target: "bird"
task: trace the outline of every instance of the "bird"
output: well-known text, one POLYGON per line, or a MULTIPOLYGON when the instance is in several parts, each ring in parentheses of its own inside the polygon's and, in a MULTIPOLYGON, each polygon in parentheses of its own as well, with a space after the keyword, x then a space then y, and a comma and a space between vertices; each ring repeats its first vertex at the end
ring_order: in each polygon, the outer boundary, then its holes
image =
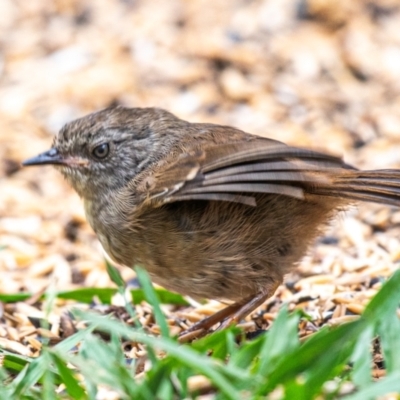
POLYGON ((87 219, 109 257, 117 264, 129 267, 141 266, 147 270, 153 282, 173 291, 199 299, 209 298, 232 301, 231 305, 192 325, 184 334, 195 332, 205 334, 213 328, 222 329, 243 319, 272 296, 287 274, 294 269, 312 243, 339 212, 360 201, 365 201, 400 206, 400 169, 387 169, 362 171, 344 162, 341 157, 310 149, 291 146, 275 140, 251 134, 230 126, 188 122, 161 108, 130 108, 117 106, 104 109, 67 123, 55 137, 51 149, 23 162, 24 166, 52 164, 62 174, 83 200, 87 219))

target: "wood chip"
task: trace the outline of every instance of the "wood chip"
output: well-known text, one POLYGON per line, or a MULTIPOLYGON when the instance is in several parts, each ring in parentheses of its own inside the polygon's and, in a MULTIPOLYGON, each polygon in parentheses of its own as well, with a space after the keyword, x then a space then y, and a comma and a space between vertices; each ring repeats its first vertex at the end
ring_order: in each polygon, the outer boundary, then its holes
POLYGON ((189 392, 194 393, 202 392, 206 390, 210 390, 212 387, 211 383, 208 378, 205 377, 201 375, 196 375, 198 376, 190 376, 187 383, 189 392))
POLYGON ((0 338, 0 347, 11 352, 12 352, 25 356, 31 356, 32 354, 30 350, 28 348, 17 341, 7 339, 3 338, 0 338))
MULTIPOLYGON (((26 301, 6 304, 1 308, 0 339, 17 353, 30 355, 39 353, 38 334, 44 335, 50 342, 65 339, 86 325, 67 317, 71 305, 87 310, 90 306, 57 298, 48 317, 41 295, 50 287, 64 291, 92 287, 115 287, 107 274, 102 250, 84 215, 82 202, 57 171, 49 167, 19 169, 19 162, 48 148, 58 130, 68 121, 111 104, 164 107, 185 119, 229 125, 288 143, 342 154, 347 162, 361 168, 400 168, 399 124, 400 120, 398 26, 400 12, 397 0, 348 1, 304 0, 295 13, 292 1, 209 2, 206 19, 201 0, 180 3, 178 14, 172 2, 160 2, 157 14, 151 2, 137 1, 134 8, 115 0, 93 4, 87 0, 57 3, 57 14, 49 13, 47 0, 19 3, 16 29, 14 7, 1 7, 0 19, 2 84, 0 88, 0 277, 0 292, 4 294, 30 293, 32 297, 26 301), (104 32, 104 21, 117 28, 117 32, 104 32), (49 321, 49 330, 43 330, 42 321, 49 321), (92 37, 102 37, 102 41, 93 41, 92 37), (110 14, 110 9, 124 11, 110 14)), ((379 205, 365 204, 347 210, 321 234, 304 259, 267 303, 241 325, 248 330, 255 324, 266 330, 274 320, 283 302, 291 311, 301 307, 311 318, 311 324, 300 323, 299 336, 303 339, 327 324, 335 325, 356 319, 387 278, 397 270, 400 257, 400 211, 379 205)), ((163 307, 172 333, 177 334, 226 306, 215 300, 201 305, 202 299, 190 300, 190 307, 163 307)), ((159 333, 151 307, 145 303, 136 306, 137 316, 148 332, 159 333)), ((109 312, 129 325, 132 319, 119 308, 125 300, 115 295, 112 307, 94 308, 99 312, 109 312)), ((131 278, 134 272, 121 268, 124 277, 131 278)), ((132 351, 132 357, 144 349, 138 345, 132 351)), ((355 390, 353 385, 343 385, 348 392, 355 390)), ((114 395, 102 390, 105 399, 114 395)), ((152 367, 143 361, 143 369, 152 367)))

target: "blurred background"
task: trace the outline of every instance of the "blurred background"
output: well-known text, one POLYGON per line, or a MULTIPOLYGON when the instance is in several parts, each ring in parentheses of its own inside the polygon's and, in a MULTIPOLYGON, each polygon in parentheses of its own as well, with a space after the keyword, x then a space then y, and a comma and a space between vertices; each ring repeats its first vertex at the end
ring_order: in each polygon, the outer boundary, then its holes
MULTIPOLYGON (((270 137, 301 146, 310 146, 343 155, 348 162, 364 168, 400 167, 400 2, 396 0, 143 0, 29 0, 0 0, 0 292, 7 293, 22 291, 39 292, 47 287, 50 279, 60 288, 110 285, 97 239, 85 222, 81 201, 56 172, 50 167, 20 170, 19 162, 49 148, 54 136, 64 123, 98 109, 119 104, 132 107, 152 106, 165 108, 184 119, 232 125, 249 132, 270 137)), ((362 250, 363 258, 350 247, 360 242, 367 243, 373 231, 388 231, 379 246, 386 249, 373 260, 384 259, 386 268, 375 275, 388 275, 399 255, 399 213, 386 208, 371 208, 330 231, 303 266, 311 274, 317 272, 340 277, 345 273, 370 264, 365 259, 377 245, 362 250), (326 261, 326 246, 340 242, 348 262, 335 263, 339 249, 326 261)), ((122 272, 127 280, 133 273, 126 268, 122 272)))

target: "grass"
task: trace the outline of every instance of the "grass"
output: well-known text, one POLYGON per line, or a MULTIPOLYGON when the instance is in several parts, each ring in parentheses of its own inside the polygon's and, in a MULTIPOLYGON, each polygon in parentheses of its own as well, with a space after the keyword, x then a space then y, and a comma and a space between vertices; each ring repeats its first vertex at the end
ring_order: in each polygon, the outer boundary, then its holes
MULTIPOLYGON (((40 356, 34 359, 24 357, 2 350, 3 364, 1 370, 0 399, 97 399, 102 388, 113 391, 118 399, 185 399, 196 398, 199 393, 187 382, 201 375, 209 384, 202 388, 208 393, 213 393, 216 399, 256 399, 269 398, 307 400, 315 398, 357 400, 374 399, 389 393, 400 393, 400 358, 397 353, 400 346, 400 321, 397 315, 400 298, 400 271, 387 281, 366 308, 363 314, 358 320, 332 328, 325 327, 303 342, 298 340, 298 324, 305 316, 299 312, 289 313, 286 307, 282 308, 270 330, 250 341, 238 340, 240 330, 233 328, 212 334, 191 344, 180 345, 170 334, 167 323, 160 308, 160 292, 154 290, 145 271, 138 269, 138 278, 142 287, 141 295, 152 305, 156 321, 160 327, 161 337, 155 337, 145 334, 140 326, 131 327, 109 316, 103 316, 93 312, 73 311, 74 319, 85 322, 86 327, 67 339, 52 347, 45 345, 40 356), (138 365, 128 363, 121 348, 121 341, 140 342, 146 346, 149 368, 139 379, 135 377, 138 365), (386 376, 377 381, 372 378, 372 342, 378 338, 383 352, 386 376), (110 340, 103 339, 99 332, 105 334, 110 340)), ((125 296, 126 290, 117 270, 108 265, 110 276, 118 286, 118 291, 125 296)), ((134 317, 135 311, 131 305, 126 310, 134 317)))

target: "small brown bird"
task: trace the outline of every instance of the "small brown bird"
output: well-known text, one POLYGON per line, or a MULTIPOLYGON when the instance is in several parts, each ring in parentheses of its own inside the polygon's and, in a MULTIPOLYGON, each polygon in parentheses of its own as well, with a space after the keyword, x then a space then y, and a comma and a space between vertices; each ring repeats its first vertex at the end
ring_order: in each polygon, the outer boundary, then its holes
POLYGON ((50 150, 26 161, 24 165, 54 164, 83 199, 88 220, 109 256, 118 263, 130 267, 140 265, 146 268, 155 282, 169 289, 198 298, 231 299, 235 303, 194 325, 191 330, 207 330, 220 321, 220 329, 243 318, 270 297, 306 251, 308 246, 338 211, 359 200, 400 206, 400 170, 360 171, 344 163, 340 158, 306 149, 292 147, 277 141, 252 135, 231 127, 200 123, 189 123, 162 109, 114 107, 97 112, 67 124, 61 129, 50 150))

